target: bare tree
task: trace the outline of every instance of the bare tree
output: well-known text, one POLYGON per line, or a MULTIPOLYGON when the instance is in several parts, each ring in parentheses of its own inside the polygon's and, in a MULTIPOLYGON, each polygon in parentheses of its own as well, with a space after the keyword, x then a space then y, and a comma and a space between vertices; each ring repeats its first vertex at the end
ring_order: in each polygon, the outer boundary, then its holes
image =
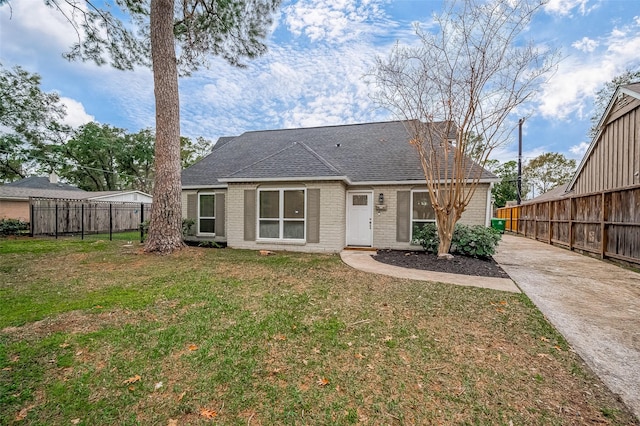
MULTIPOLYGON (((97 3, 87 0, 44 0, 46 4, 63 14, 78 34, 78 41, 66 55, 70 59, 89 60, 101 65, 109 61, 115 68, 127 70, 137 65, 152 66, 156 107, 155 185, 146 251, 168 253, 183 247, 181 222, 180 131, 178 73, 188 74, 207 63, 208 55, 218 55, 232 65, 243 66, 241 58, 253 58, 266 52, 265 39, 275 11, 279 6, 281 0, 107 0, 97 3), (131 19, 125 22, 118 17, 123 15, 131 19), (113 9, 120 9, 115 15, 113 9)), ((0 7, 10 1, 0 0, 0 7)))
POLYGON ((515 0, 452 0, 445 3, 442 13, 434 17, 435 29, 430 31, 415 27, 420 42, 414 47, 395 46, 388 58, 379 58, 372 74, 376 84, 375 100, 380 105, 389 109, 405 122, 410 139, 420 160, 435 213, 440 243, 438 256, 448 258, 454 228, 474 194, 483 172, 483 167, 493 149, 507 141, 513 128, 508 119, 516 108, 532 98, 539 86, 556 67, 559 54, 553 49, 537 46, 523 38, 534 15, 542 7, 543 1, 515 0))

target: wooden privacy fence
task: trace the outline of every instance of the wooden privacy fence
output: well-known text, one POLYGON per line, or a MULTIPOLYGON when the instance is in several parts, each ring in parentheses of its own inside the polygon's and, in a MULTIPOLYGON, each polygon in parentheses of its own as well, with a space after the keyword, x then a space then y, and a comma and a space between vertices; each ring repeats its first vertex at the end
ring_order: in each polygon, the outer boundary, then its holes
POLYGON ((141 230, 141 225, 150 215, 151 204, 119 202, 117 203, 80 200, 71 200, 40 198, 30 198, 31 235, 55 235, 56 239, 60 235, 76 234, 83 238, 86 234, 109 233, 110 237, 114 233, 141 230))
POLYGON ((610 258, 640 265, 640 184, 632 187, 584 195, 576 195, 559 199, 497 209, 497 217, 505 220, 505 229, 547 243, 596 254, 603 258, 610 258))

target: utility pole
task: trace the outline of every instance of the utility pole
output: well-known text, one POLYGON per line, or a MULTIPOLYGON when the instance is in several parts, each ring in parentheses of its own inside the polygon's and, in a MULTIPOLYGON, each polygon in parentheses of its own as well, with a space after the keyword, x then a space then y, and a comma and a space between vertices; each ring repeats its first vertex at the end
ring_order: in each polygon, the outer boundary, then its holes
POLYGON ((521 118, 518 123, 519 129, 519 137, 518 160, 518 164, 517 187, 517 205, 520 205, 522 200, 521 194, 522 188, 522 126, 525 119, 521 118))

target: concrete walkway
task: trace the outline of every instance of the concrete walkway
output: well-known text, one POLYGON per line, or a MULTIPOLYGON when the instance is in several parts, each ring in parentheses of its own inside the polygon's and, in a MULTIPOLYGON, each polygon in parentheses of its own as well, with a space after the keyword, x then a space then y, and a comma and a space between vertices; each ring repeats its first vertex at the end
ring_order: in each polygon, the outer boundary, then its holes
POLYGON ((613 392, 620 395, 625 404, 640 418, 640 274, 606 262, 526 238, 509 235, 504 235, 494 258, 564 337, 590 367, 613 392))
POLYGON ((366 272, 408 279, 448 283, 463 286, 471 286, 519 293, 520 291, 511 279, 503 278, 498 278, 482 277, 427 271, 403 268, 375 261, 372 257, 376 253, 372 251, 348 250, 343 250, 340 254, 344 263, 356 269, 366 272))

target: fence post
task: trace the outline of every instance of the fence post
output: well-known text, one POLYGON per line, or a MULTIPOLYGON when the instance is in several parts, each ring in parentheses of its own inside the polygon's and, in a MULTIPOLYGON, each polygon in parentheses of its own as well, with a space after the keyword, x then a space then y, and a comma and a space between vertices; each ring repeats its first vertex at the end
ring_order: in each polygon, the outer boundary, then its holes
POLYGON ((112 205, 113 204, 109 203, 109 240, 112 241, 112 233, 113 229, 112 222, 112 205))
POLYGON ((82 203, 81 206, 81 238, 83 241, 84 237, 84 203, 82 203))
MULTIPOLYGON (((513 232, 513 207, 509 207, 509 231, 513 232)), ((517 229, 516 230, 517 232, 517 229)))
POLYGON ((548 244, 552 245, 552 205, 550 200, 548 203, 548 244))
POLYGON ((144 224, 143 226, 144 220, 144 203, 141 203, 141 207, 140 226, 140 242, 142 245, 144 238, 144 224))
POLYGON ((601 199, 601 254, 601 258, 604 259, 606 250, 607 238, 607 231, 605 222, 607 218, 606 211, 606 207, 605 203, 606 201, 606 192, 603 192, 601 199))
POLYGON ((34 203, 33 205, 33 201, 30 197, 30 237, 33 237, 35 228, 34 229, 35 210, 34 203))
POLYGON ((55 237, 57 240, 58 236, 58 205, 56 202, 55 207, 55 237))

